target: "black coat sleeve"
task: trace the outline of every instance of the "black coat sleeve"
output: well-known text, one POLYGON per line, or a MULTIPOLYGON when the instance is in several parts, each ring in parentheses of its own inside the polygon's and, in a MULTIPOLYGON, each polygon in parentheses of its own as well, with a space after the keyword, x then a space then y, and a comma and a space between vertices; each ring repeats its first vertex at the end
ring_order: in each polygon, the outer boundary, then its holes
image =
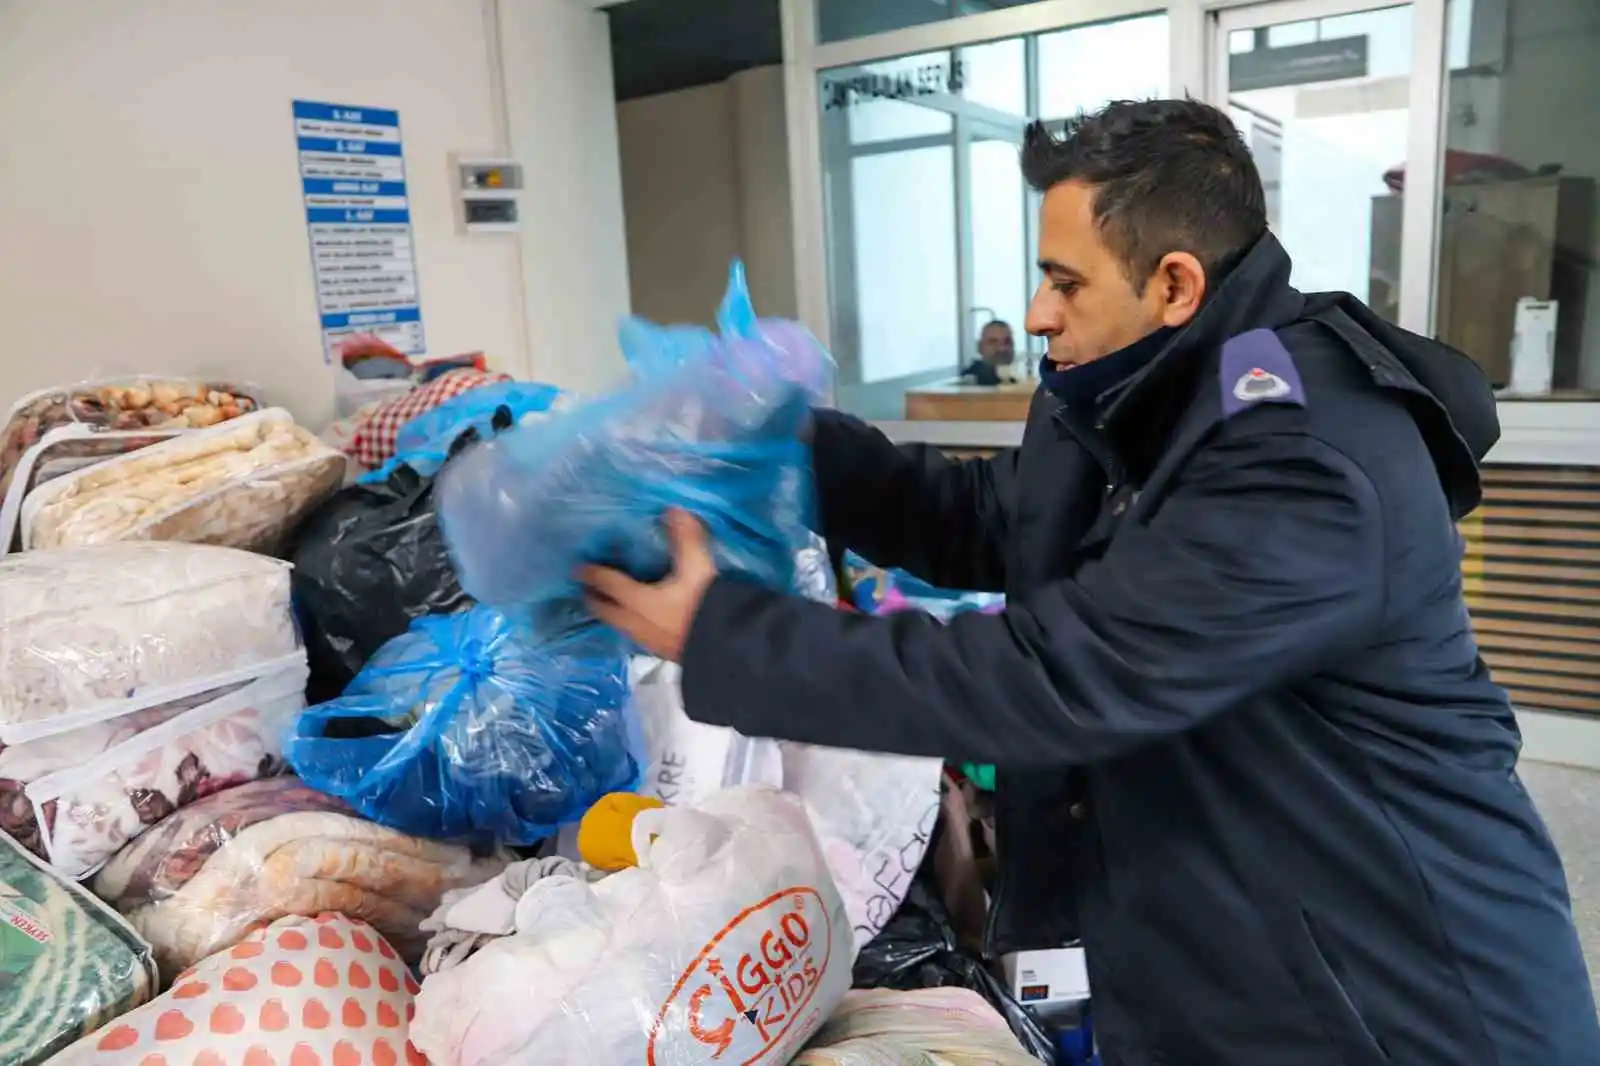
POLYGON ((850 547, 877 565, 900 567, 937 586, 980 591, 1002 591, 1005 577, 1002 556, 1015 477, 1016 453, 1010 449, 988 460, 954 461, 927 446, 896 446, 884 434, 853 417, 829 409, 814 412, 812 450, 819 505, 820 533, 832 548, 850 547))
POLYGON ((748 733, 858 749, 987 761, 1020 768, 1101 761, 1182 731, 1267 693, 1309 678, 1368 639, 1384 615, 1384 542, 1378 500, 1368 477, 1339 452, 1309 436, 1281 433, 1215 442, 1192 458, 1183 479, 1148 523, 1121 529, 1101 561, 1080 579, 1054 583, 1015 600, 999 615, 962 614, 945 626, 922 614, 876 618, 855 616, 726 579, 715 582, 696 617, 684 656, 683 695, 691 717, 748 733))

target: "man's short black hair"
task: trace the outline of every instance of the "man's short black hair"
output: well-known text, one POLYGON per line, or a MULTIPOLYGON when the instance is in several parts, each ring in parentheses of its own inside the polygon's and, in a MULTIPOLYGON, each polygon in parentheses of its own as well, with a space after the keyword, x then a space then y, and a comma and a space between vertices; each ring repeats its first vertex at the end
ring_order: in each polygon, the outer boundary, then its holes
POLYGON ((1075 180, 1094 187, 1094 215, 1109 248, 1119 257, 1131 282, 1142 287, 1167 253, 1182 251, 1196 255, 1210 279, 1220 277, 1267 231, 1265 195, 1258 170, 1237 128, 1223 111, 1196 100, 1115 101, 1098 111, 1068 120, 1062 138, 1055 137, 1038 121, 1027 128, 1021 157, 1024 178, 1041 193, 1060 183, 1075 180))

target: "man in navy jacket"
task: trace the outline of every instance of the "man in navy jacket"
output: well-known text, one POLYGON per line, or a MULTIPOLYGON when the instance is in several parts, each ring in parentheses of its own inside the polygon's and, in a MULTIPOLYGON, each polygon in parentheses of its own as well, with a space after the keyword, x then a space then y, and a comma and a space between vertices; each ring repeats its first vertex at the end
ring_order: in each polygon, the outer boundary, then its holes
POLYGON ((678 565, 663 583, 643 586, 609 570, 587 573, 597 612, 656 653, 682 662, 686 709, 698 720, 797 741, 997 763, 1001 874, 986 941, 994 954, 1084 939, 1105 1066, 1598 1066, 1600 1031, 1560 859, 1515 770, 1520 738, 1508 701, 1479 657, 1463 602, 1455 522, 1480 502, 1478 463, 1499 434, 1491 390, 1466 357, 1381 321, 1349 295, 1304 295, 1289 285, 1290 258, 1267 230, 1262 186, 1247 149, 1224 114, 1194 101, 1120 103, 1070 124, 1064 140, 1033 128, 1022 155, 1026 178, 1042 192, 1039 286, 1027 325, 1050 346, 1021 447, 983 462, 949 462, 931 449, 898 448, 858 420, 819 410, 812 439, 824 537, 943 586, 1005 591, 1009 607, 999 616, 862 618, 717 575, 698 525, 672 515, 678 565))

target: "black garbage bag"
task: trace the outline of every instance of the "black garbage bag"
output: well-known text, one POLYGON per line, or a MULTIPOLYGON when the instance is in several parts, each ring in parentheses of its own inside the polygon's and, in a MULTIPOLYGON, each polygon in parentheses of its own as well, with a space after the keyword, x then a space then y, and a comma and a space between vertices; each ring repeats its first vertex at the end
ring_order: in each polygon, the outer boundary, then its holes
MULTIPOLYGON (((311 672, 307 696, 314 704, 337 698, 370 658, 386 642, 406 632, 414 619, 427 615, 452 614, 472 606, 473 600, 462 590, 436 521, 433 499, 433 481, 400 464, 382 483, 353 485, 339 492, 300 527, 292 554, 292 587, 311 672)), ((468 430, 450 446, 452 457, 477 438, 476 430, 468 430)), ((497 410, 491 426, 497 432, 511 425, 510 409, 497 410)))
POLYGON ((880 988, 904 991, 934 987, 959 987, 976 991, 1000 1013, 1023 1048, 1037 1059, 1052 1066, 1058 1062, 1054 1043, 1042 1027, 986 968, 981 961, 959 948, 947 913, 935 890, 928 884, 924 866, 897 914, 859 954, 852 973, 855 988, 880 988))

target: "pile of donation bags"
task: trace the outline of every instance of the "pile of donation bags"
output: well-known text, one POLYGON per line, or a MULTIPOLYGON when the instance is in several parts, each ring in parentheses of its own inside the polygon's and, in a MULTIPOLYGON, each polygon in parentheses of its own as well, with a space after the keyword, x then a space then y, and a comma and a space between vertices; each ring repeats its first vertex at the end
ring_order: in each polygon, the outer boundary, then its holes
MULTIPOLYGON (((383 464, 360 475, 356 484, 332 499, 301 526, 294 551, 294 592, 301 609, 316 698, 336 697, 383 644, 405 632, 413 620, 424 616, 454 614, 472 603, 457 579, 435 519, 432 481, 445 462, 470 444, 560 407, 564 399, 553 387, 519 382, 496 382, 460 392, 401 426, 383 464)), ((382 420, 386 413, 379 408, 371 417, 382 420)))
MULTIPOLYGON (((627 323, 622 336, 636 373, 622 390, 582 404, 544 387, 490 380, 443 399, 394 433, 398 449, 362 475, 348 457, 270 419, 235 438, 237 454, 257 453, 270 435, 301 450, 236 464, 192 427, 122 453, 158 486, 148 503, 113 500, 93 539, 0 558, 0 1024, 0 1064, 603 1062, 1030 1062, 996 1004, 1002 989, 851 992, 923 865, 941 808, 939 763, 810 748, 697 725, 685 715, 676 667, 642 657, 588 617, 570 575, 580 562, 604 561, 649 578, 666 569, 660 512, 682 505, 707 521, 723 567, 828 602, 836 597, 823 546, 807 531, 809 478, 797 420, 827 381, 827 356, 797 326, 756 320, 736 283, 719 319, 721 334, 627 323), (238 500, 261 501, 261 482, 281 488, 267 518, 230 517, 238 500)), ((83 513, 93 516, 112 480, 87 478, 83 513)))

